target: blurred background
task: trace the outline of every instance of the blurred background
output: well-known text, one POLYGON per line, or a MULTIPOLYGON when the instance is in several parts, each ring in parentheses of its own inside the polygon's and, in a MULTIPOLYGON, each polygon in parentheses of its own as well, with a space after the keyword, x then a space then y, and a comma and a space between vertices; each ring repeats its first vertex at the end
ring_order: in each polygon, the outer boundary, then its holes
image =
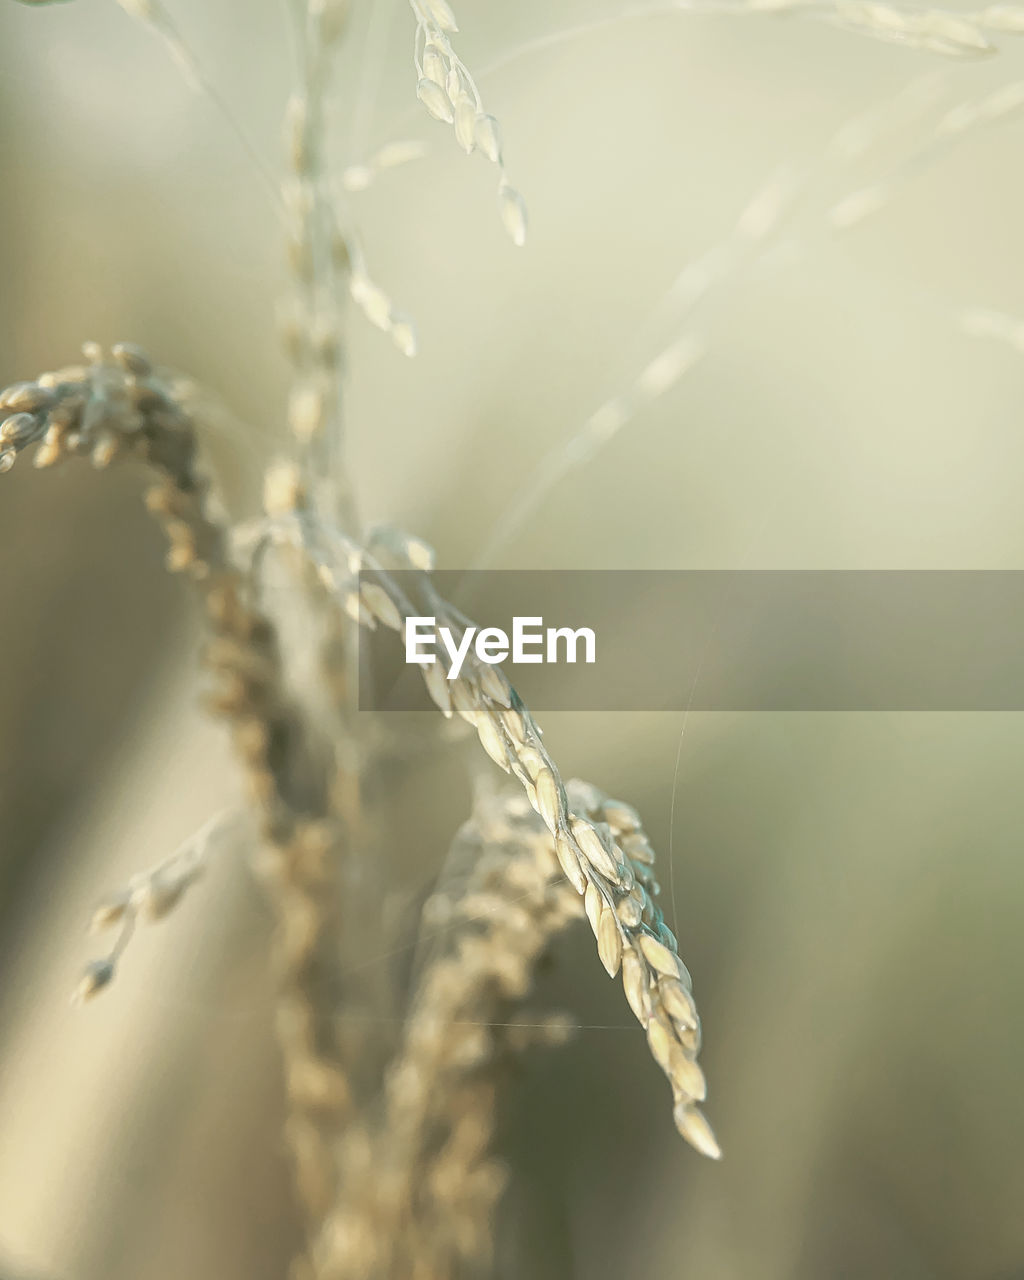
MULTIPOLYGON (((1024 318, 1024 175, 1020 116, 929 146, 946 111, 1024 78, 1024 41, 977 61, 942 60, 789 14, 638 13, 606 0, 462 0, 458 48, 504 129, 509 174, 531 208, 529 247, 513 249, 496 216, 494 171, 416 109, 410 12, 400 0, 358 5, 336 95, 338 169, 392 138, 422 138, 427 154, 346 200, 374 276, 418 323, 421 354, 409 362, 356 314, 350 326, 349 455, 367 519, 395 521, 432 541, 445 568, 466 567, 540 464, 684 331, 707 348, 688 374, 542 497, 492 555, 494 567, 1019 568, 1024 535, 1024 352, 965 332, 963 315, 979 308, 1024 318), (736 222, 758 192, 778 181, 794 198, 777 232, 737 251, 736 222), (839 200, 887 180, 885 206, 844 231, 828 215, 839 200), (673 281, 698 260, 729 268, 690 313, 673 281)), ((673 1134, 665 1084, 582 932, 561 941, 541 997, 574 1012, 584 1027, 568 1051, 530 1060, 508 1094, 503 1150, 515 1173, 498 1234, 521 1248, 509 1277, 668 1280, 1024 1277, 1022 723, 1018 714, 549 715, 546 741, 560 767, 638 805, 662 858, 665 905, 703 1010, 710 1113, 727 1158, 703 1162, 673 1134)), ((199 712, 198 629, 187 586, 168 578, 131 467, 98 478, 85 463, 39 474, 23 463, 3 482, 0 500, 0 1272, 4 1280, 259 1280, 282 1276, 295 1238, 271 1020, 267 914, 243 850, 228 851, 166 925, 140 933, 115 986, 87 1010, 67 1006, 82 963, 96 950, 84 931, 95 900, 165 855, 240 791, 224 738, 199 712)), ((207 384, 235 415, 209 449, 232 513, 254 512, 260 470, 282 436, 288 372, 275 332, 275 304, 287 288, 278 218, 258 169, 209 100, 190 91, 152 33, 104 0, 32 8, 1 0, 0 22, 0 386, 74 360, 82 340, 132 341, 207 384)), ((279 172, 281 111, 295 73, 284 6, 271 0, 172 0, 176 23, 267 167, 279 172)), ((424 845, 424 876, 444 851, 424 845)))

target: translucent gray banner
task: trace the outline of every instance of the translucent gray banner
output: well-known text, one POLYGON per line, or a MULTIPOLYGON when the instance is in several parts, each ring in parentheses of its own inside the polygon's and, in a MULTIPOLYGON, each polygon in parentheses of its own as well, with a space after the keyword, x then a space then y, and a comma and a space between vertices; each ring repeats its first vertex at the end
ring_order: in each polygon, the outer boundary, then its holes
MULTIPOLYGON (((422 655, 435 637, 437 661, 448 670, 452 665, 443 635, 447 601, 462 613, 447 617, 450 645, 466 647, 465 663, 473 663, 479 641, 489 655, 502 652, 501 635, 466 636, 467 621, 508 634, 511 649, 517 619, 528 619, 523 657, 541 655, 541 661, 501 661, 501 668, 533 710, 990 710, 1024 710, 1024 571, 608 571, 436 572, 429 581, 412 571, 390 575, 422 621, 415 625, 422 655), (559 634, 548 662, 547 633, 560 629, 593 633, 592 662, 587 662, 587 635, 575 636, 576 662, 568 662, 569 637, 559 634)), ((360 705, 365 709, 406 710, 429 707, 419 669, 407 662, 405 639, 382 627, 362 636, 360 656, 360 705)))

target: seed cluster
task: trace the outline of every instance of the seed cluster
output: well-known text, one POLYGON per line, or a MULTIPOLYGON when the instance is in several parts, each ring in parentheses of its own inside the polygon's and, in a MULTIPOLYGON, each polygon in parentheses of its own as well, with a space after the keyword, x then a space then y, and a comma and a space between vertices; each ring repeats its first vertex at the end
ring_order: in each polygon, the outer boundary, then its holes
MULTIPOLYGON (((287 1133, 310 1222, 319 1222, 333 1199, 335 1171, 334 1140, 352 1105, 347 1076, 351 1065, 337 1038, 335 1022, 321 1012, 336 1007, 340 997, 335 976, 339 908, 336 875, 344 840, 330 805, 321 755, 287 693, 275 631, 269 619, 251 605, 251 581, 232 562, 228 530, 214 512, 206 481, 196 469, 196 432, 188 383, 155 368, 139 347, 116 346, 109 357, 92 343, 85 348, 85 362, 0 392, 0 468, 7 471, 26 446, 37 444, 36 465, 49 466, 70 455, 85 455, 102 467, 117 458, 133 458, 149 466, 159 478, 147 494, 147 506, 169 538, 168 567, 191 577, 199 587, 210 637, 203 660, 216 681, 207 705, 229 724, 267 847, 263 867, 278 918, 275 958, 279 989, 277 1029, 285 1063, 289 1119, 287 1133)), ((199 866, 184 854, 134 885, 124 910, 132 916, 168 905, 195 880, 199 866)), ((114 955, 89 967, 79 987, 78 996, 86 999, 110 983, 120 948, 115 943, 114 955)), ((119 907, 111 902, 105 912, 116 917, 119 907)))
POLYGON ((509 1058, 535 1042, 556 1047, 572 1032, 565 1016, 532 1013, 523 1007, 531 992, 537 962, 556 935, 583 915, 579 900, 561 876, 548 832, 530 811, 520 792, 480 796, 472 819, 458 832, 451 855, 468 866, 466 877, 434 893, 423 909, 423 939, 440 944, 419 975, 398 1051, 388 1069, 376 1120, 351 1127, 342 1138, 339 1204, 327 1222, 314 1254, 323 1280, 379 1280, 383 1277, 440 1278, 464 1274, 462 1265, 484 1265, 490 1256, 492 1211, 506 1184, 506 1171, 490 1152, 496 1123, 496 1089, 509 1058))
POLYGON ((10 470, 22 449, 39 443, 34 459, 36 467, 49 467, 68 455, 88 456, 96 467, 103 468, 122 455, 131 454, 150 460, 162 468, 189 469, 195 447, 191 425, 180 404, 187 385, 171 385, 156 375, 142 350, 126 343, 114 347, 110 362, 97 344, 88 343, 83 348, 84 363, 40 376, 36 381, 16 384, 0 393, 0 472, 10 470))
MULTIPOLYGON (((689 975, 678 955, 677 941, 656 903, 659 887, 654 872, 654 852, 632 807, 606 799, 597 789, 578 782, 567 789, 544 745, 540 728, 500 668, 480 661, 470 652, 457 680, 448 680, 441 660, 421 664, 422 677, 430 697, 447 718, 457 715, 474 729, 484 750, 504 770, 516 778, 553 839, 555 855, 565 877, 581 897, 597 943, 599 958, 611 977, 621 972, 626 1000, 646 1032, 651 1053, 668 1078, 673 1091, 675 1124, 682 1136, 703 1154, 719 1159, 721 1151, 708 1123, 696 1104, 706 1096, 706 1083, 696 1060, 700 1045, 700 1028, 689 975)), ((432 561, 422 541, 389 531, 383 544, 405 569, 417 569, 422 601, 410 601, 384 565, 366 549, 332 532, 327 551, 317 537, 328 532, 315 524, 296 520, 275 526, 282 536, 292 535, 314 560, 322 580, 359 624, 401 632, 406 618, 428 614, 450 629, 456 642, 469 622, 436 593, 426 569, 432 561)))
MULTIPOLYGON (((533 717, 499 668, 473 660, 466 663, 457 681, 447 681, 440 661, 421 667, 428 692, 444 715, 458 714, 475 729, 482 746, 495 762, 518 779, 528 799, 550 831, 561 870, 583 900, 603 965, 613 978, 620 970, 627 1001, 646 1032, 652 1054, 673 1088, 675 1122, 682 1136, 703 1154, 718 1158, 721 1152, 708 1123, 695 1104, 705 1098, 706 1085, 695 1059, 700 1047, 700 1027, 687 970, 678 957, 677 942, 655 901, 660 889, 654 875, 654 853, 633 808, 605 799, 598 790, 578 784, 570 791, 563 785, 533 717)), ((367 600, 364 588, 363 603, 384 626, 393 626, 398 601, 388 596, 389 607, 378 608, 376 595, 367 600)), ((446 625, 462 630, 449 609, 446 625)), ((431 611, 437 611, 439 601, 430 599, 431 611)))
POLYGON ((527 213, 524 199, 506 178, 500 127, 495 117, 486 112, 472 76, 452 46, 450 36, 458 30, 454 14, 445 0, 409 0, 417 22, 415 62, 418 77, 417 96, 434 119, 452 126, 458 145, 469 155, 477 149, 499 170, 498 197, 499 211, 505 230, 515 245, 524 246, 527 234, 527 213))

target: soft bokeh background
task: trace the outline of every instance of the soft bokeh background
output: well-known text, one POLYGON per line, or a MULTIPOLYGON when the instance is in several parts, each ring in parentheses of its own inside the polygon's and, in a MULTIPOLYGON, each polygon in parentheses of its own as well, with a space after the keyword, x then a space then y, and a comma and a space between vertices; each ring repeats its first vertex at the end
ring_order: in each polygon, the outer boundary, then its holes
MULTIPOLYGON (((1022 123, 1015 117, 903 171, 945 108, 1024 77, 1024 44, 976 62, 944 62, 792 16, 616 16, 616 3, 462 0, 460 49, 505 130, 510 173, 532 210, 529 249, 512 249, 495 216, 492 171, 414 109, 411 18, 401 0, 359 5, 336 103, 340 165, 390 137, 424 137, 430 154, 350 200, 374 274, 419 323, 421 355, 408 363, 356 316, 351 327, 350 455, 367 515, 421 531, 450 567, 464 566, 535 466, 678 332, 665 297, 681 268, 727 238, 750 197, 781 168, 806 178, 805 192, 767 264, 733 274, 693 318, 709 350, 685 380, 552 491, 494 561, 499 567, 1020 567, 1023 356, 961 332, 965 307, 1024 314, 1022 123), (843 195, 899 170, 888 207, 843 235, 830 232, 825 212, 843 195), (846 122, 877 109, 888 126, 860 158, 829 144, 846 122), (609 23, 539 47, 534 38, 599 17, 609 23)), ((510 1276, 714 1280, 1024 1276, 1022 721, 1018 715, 672 715, 548 717, 548 743, 561 766, 637 803, 665 859, 664 888, 704 1015, 710 1113, 727 1154, 719 1167, 700 1160, 672 1134, 664 1083, 582 934, 561 946, 542 993, 587 1024, 567 1053, 530 1062, 508 1097, 506 1152, 516 1174, 500 1230, 521 1247, 510 1276)), ((140 934, 116 987, 85 1012, 66 999, 89 948, 82 929, 96 897, 168 852, 238 790, 225 742, 198 712, 197 633, 187 590, 167 577, 130 468, 98 479, 85 464, 48 475, 19 465, 0 497, 0 1276, 80 1280, 281 1277, 293 1234, 270 1024, 266 915, 242 850, 218 860, 203 886, 164 927, 140 934)), ((71 360, 83 339, 136 341, 212 386, 240 424, 210 445, 229 503, 242 515, 281 423, 288 371, 275 343, 274 303, 287 286, 275 213, 258 172, 209 102, 190 93, 152 35, 104 0, 31 8, 0 1, 0 385, 71 360)), ((268 166, 277 171, 281 107, 293 74, 283 5, 267 0, 172 0, 179 26, 268 166)), ((424 875, 443 851, 424 847, 424 875)))

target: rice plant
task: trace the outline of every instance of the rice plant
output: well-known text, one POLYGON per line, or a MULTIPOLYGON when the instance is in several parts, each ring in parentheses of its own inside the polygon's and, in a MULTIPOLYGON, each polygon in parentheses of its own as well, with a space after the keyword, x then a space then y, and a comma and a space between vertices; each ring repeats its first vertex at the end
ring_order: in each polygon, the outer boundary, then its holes
MULTIPOLYGON (((508 673, 471 655, 453 681, 436 661, 420 668, 438 722, 424 733, 358 705, 360 634, 388 631, 399 648, 408 619, 432 613, 459 638, 472 623, 434 587, 435 551, 419 533, 362 518, 362 479, 350 464, 346 421, 347 327, 366 322, 409 359, 422 347, 415 320, 376 278, 351 197, 399 166, 432 162, 420 144, 397 138, 336 163, 335 111, 351 88, 337 73, 360 6, 347 0, 293 0, 289 7, 300 77, 282 106, 284 154, 279 168, 259 159, 172 9, 160 0, 118 0, 162 44, 189 87, 223 116, 270 187, 289 265, 288 295, 280 301, 280 329, 291 372, 287 400, 267 413, 287 426, 288 447, 260 455, 263 506, 229 514, 207 456, 227 412, 210 389, 129 340, 106 349, 88 340, 74 363, 34 372, 0 393, 0 473, 29 458, 35 467, 134 465, 146 486, 145 504, 167 540, 166 569, 192 580, 203 620, 204 705, 226 727, 246 784, 246 809, 213 814, 190 839, 100 898, 92 926, 112 939, 76 982, 74 1001, 89 1005, 117 981, 136 930, 202 893, 207 862, 249 848, 274 915, 275 1021, 286 1103, 285 1134, 303 1229, 292 1280, 430 1280, 486 1273, 494 1263, 494 1220, 508 1177, 493 1145, 507 1068, 530 1045, 559 1046, 572 1036, 573 1015, 534 1007, 537 969, 565 929, 587 922, 599 965, 620 987, 668 1086, 665 1113, 696 1153, 717 1161, 723 1153, 702 1108, 707 1093, 693 984, 660 906, 655 853, 635 807, 561 771, 508 673), (388 777, 429 770, 439 757, 454 758, 472 779, 473 805, 429 887, 402 878, 390 851, 388 777), (372 1011, 394 1012, 385 1034, 374 1034, 372 1011)), ((798 239, 786 231, 820 174, 776 173, 758 190, 719 245, 688 264, 670 288, 673 330, 511 496, 478 551, 487 564, 558 486, 684 379, 716 341, 703 307, 794 249, 842 235, 885 209, 904 181, 980 127, 1014 117, 1024 101, 1016 83, 955 104, 896 166, 847 191, 845 162, 870 150, 908 104, 900 99, 849 125, 828 144, 841 182, 798 239)), ((444 0, 412 0, 402 11, 412 55, 407 97, 496 175, 496 218, 512 247, 530 253, 528 197, 514 184, 516 121, 499 121, 460 51, 457 16, 444 0)), ((751 21, 788 15, 955 61, 987 56, 1024 25, 1010 5, 969 12, 856 2, 703 4, 636 5, 614 21, 675 12, 717 12, 751 21)), ((955 318, 969 334, 1021 345, 1016 321, 976 307, 955 318)), ((606 21, 598 17, 550 39, 574 38, 606 21)))

